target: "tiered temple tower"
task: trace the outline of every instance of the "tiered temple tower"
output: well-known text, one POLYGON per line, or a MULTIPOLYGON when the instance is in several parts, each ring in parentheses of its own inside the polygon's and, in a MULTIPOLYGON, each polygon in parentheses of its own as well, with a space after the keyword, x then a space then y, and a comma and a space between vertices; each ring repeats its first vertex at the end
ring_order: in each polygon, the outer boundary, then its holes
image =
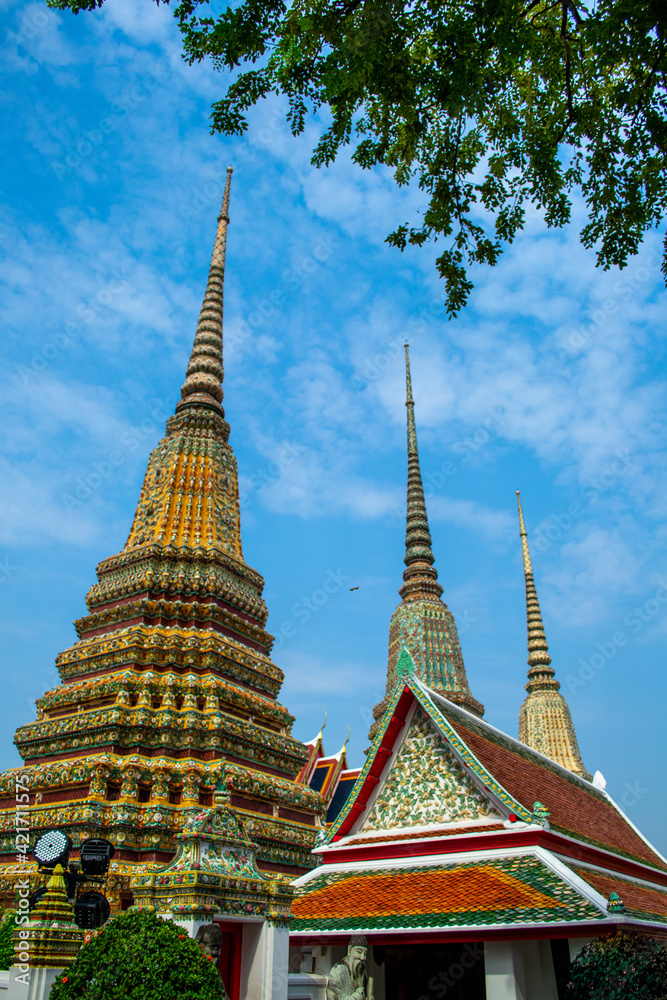
POLYGON ((21 772, 30 787, 30 835, 53 826, 67 831, 76 845, 89 836, 104 836, 116 845, 110 898, 115 905, 130 905, 129 876, 148 863, 168 862, 188 808, 212 805, 215 788, 223 785, 229 802, 257 846, 260 868, 296 875, 313 867, 310 852, 319 829, 324 802, 316 792, 293 781, 308 757, 304 746, 290 735, 293 718, 277 700, 284 673, 269 659, 273 638, 267 631, 262 577, 244 562, 241 544, 237 467, 223 410, 222 357, 223 286, 231 173, 229 169, 207 285, 181 397, 163 438, 151 454, 134 520, 123 552, 102 561, 87 599, 89 613, 75 623, 79 640, 56 659, 62 683, 37 701, 38 720, 18 729, 15 740, 25 765, 0 777, 0 898, 13 899, 12 882, 20 870, 15 857, 15 778, 21 772))
POLYGON ((419 461, 408 347, 405 343, 406 367, 407 450, 408 456, 406 543, 404 582, 399 591, 402 600, 392 615, 390 625, 387 684, 385 698, 373 709, 374 721, 369 736, 373 738, 397 679, 396 668, 401 651, 406 647, 412 656, 417 674, 427 685, 478 716, 483 716, 484 706, 471 696, 454 617, 441 598, 443 592, 435 567, 419 461))
POLYGON ((560 684, 555 678, 555 671, 552 666, 535 586, 519 491, 517 497, 526 592, 528 647, 528 681, 526 688, 528 694, 521 707, 519 721, 519 740, 584 778, 592 778, 583 765, 569 708, 564 698, 560 693, 560 684))

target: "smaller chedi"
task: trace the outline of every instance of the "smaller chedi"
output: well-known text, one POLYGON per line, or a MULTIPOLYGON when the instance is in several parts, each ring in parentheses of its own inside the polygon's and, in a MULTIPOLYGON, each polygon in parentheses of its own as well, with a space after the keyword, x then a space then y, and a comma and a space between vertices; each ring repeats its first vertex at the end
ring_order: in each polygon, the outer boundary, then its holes
MULTIPOLYGON (((83 932, 75 925, 73 908, 68 899, 62 866, 58 864, 47 881, 46 890, 32 912, 26 939, 29 943, 30 965, 35 967, 62 968, 69 964, 77 954, 83 941, 83 932)), ((21 933, 19 929, 15 933, 17 939, 21 937, 21 933)))
POLYGON ((44 892, 34 908, 27 926, 19 923, 13 933, 16 963, 10 970, 8 1000, 46 1000, 53 984, 60 972, 71 964, 83 944, 84 934, 75 924, 73 908, 68 899, 63 868, 59 863, 49 876, 44 892))

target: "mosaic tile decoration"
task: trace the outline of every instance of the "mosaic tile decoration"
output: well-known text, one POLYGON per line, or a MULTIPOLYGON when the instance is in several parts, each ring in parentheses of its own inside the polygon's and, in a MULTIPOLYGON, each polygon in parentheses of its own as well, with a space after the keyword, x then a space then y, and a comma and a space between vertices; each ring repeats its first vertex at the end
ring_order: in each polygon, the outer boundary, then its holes
POLYGON ((362 827, 361 832, 450 823, 477 819, 500 818, 499 814, 482 794, 421 709, 418 709, 377 799, 362 827))

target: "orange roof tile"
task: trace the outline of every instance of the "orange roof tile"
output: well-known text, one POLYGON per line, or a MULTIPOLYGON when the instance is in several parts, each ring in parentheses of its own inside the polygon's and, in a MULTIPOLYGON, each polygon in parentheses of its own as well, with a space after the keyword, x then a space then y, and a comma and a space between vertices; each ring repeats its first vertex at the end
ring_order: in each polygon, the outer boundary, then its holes
POLYGON ((498 923, 583 920, 600 918, 600 912, 533 856, 519 856, 486 862, 397 868, 384 868, 333 872, 324 869, 298 889, 292 908, 293 930, 363 927, 441 926, 469 924, 484 925, 498 923))

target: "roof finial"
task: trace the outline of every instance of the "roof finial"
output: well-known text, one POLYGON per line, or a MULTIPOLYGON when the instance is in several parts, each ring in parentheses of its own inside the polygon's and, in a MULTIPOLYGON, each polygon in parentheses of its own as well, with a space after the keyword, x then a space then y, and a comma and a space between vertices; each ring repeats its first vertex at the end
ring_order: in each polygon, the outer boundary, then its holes
POLYGON ((437 581, 437 572, 433 566, 434 560, 432 549, 422 480, 420 471, 409 356, 409 345, 405 342, 406 376, 407 437, 408 467, 407 492, 406 543, 405 563, 407 567, 403 575, 404 583, 399 592, 404 599, 409 596, 423 596, 424 590, 439 597, 442 593, 442 588, 437 581))
POLYGON ((524 573, 532 576, 532 567, 525 526, 522 510, 519 491, 516 491, 520 528, 520 532, 524 569, 524 573))
POLYGON ((223 373, 222 351, 223 293, 227 229, 229 222, 229 202, 232 166, 227 169, 226 182, 207 284, 185 380, 181 390, 181 398, 176 408, 177 412, 193 406, 209 408, 224 416, 222 407, 223 391, 222 387, 223 373))

